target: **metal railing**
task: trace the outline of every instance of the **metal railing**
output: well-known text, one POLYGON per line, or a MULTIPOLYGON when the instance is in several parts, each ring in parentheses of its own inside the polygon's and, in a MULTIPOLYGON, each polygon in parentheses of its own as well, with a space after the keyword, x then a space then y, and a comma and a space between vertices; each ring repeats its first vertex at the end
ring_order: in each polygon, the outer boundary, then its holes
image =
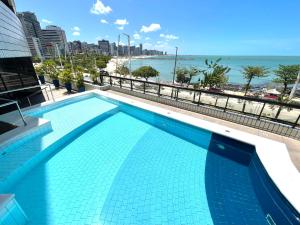
POLYGON ((106 84, 115 87, 141 93, 184 102, 199 106, 204 105, 220 109, 225 112, 230 111, 246 115, 253 116, 259 120, 262 118, 280 123, 289 125, 294 128, 300 126, 300 105, 259 98, 260 97, 244 96, 239 96, 230 94, 213 92, 206 90, 198 89, 159 83, 148 81, 127 78, 115 76, 104 75, 100 75, 101 84, 106 84))
MULTIPOLYGON (((49 88, 51 95, 53 101, 55 101, 54 95, 53 94, 52 89, 50 84, 45 84, 43 85, 38 85, 27 87, 19 88, 17 89, 0 92, 0 95, 2 95, 17 92, 31 89, 40 88, 40 89, 36 91, 25 97, 27 100, 30 106, 32 106, 32 103, 29 98, 45 90, 48 100, 50 100, 49 96, 46 89, 49 88)), ((0 105, 0 108, 3 107, 11 105, 16 104, 19 114, 24 124, 25 127, 27 124, 20 108, 19 104, 17 100, 13 100, 4 98, 0 98, 0 100, 7 101, 7 103, 4 103, 0 105)), ((22 99, 24 99, 23 97, 22 99)))
POLYGON ((53 94, 52 89, 50 84, 44 84, 42 85, 38 85, 27 87, 20 88, 12 90, 11 90, 0 92, 0 95, 8 94, 10 93, 22 91, 27 90, 38 88, 40 88, 40 89, 31 94, 27 96, 26 95, 27 102, 28 100, 30 107, 32 104, 29 98, 37 94, 38 93, 43 92, 41 91, 46 90, 45 92, 48 99, 49 101, 50 99, 46 89, 49 88, 52 100, 55 101, 54 95, 53 94))
POLYGON ((0 100, 7 101, 7 103, 2 104, 1 103, 0 108, 3 107, 15 104, 17 107, 17 109, 22 120, 24 124, 25 127, 27 124, 23 115, 19 106, 18 102, 13 100, 2 98, 0 98, 0 100))
POLYGON ((33 74, 26 74, 16 73, 3 71, 1 72, 0 73, 0 91, 4 91, 13 90, 20 88, 28 87, 36 85, 38 85, 38 78, 33 74))

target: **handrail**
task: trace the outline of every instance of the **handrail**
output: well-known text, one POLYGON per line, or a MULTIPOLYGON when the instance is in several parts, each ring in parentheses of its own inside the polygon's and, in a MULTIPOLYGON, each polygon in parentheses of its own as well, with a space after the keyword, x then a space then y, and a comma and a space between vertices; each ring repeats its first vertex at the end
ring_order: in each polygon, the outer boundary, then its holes
POLYGON ((218 93, 206 90, 198 89, 194 89, 186 87, 182 87, 169 84, 158 83, 154 82, 123 77, 100 74, 100 78, 101 84, 107 83, 111 86, 116 86, 122 89, 128 89, 132 91, 143 91, 144 94, 149 93, 154 94, 160 97, 166 96, 177 101, 181 100, 193 103, 197 105, 206 105, 220 109, 222 109, 224 112, 228 110, 247 115, 255 116, 259 120, 262 118, 268 119, 277 122, 285 124, 290 125, 294 128, 299 126, 300 117, 300 113, 296 115, 295 120, 291 121, 286 119, 279 118, 283 108, 300 110, 300 105, 292 103, 287 103, 264 99, 247 96, 241 96, 223 93, 218 93), (243 110, 239 110, 229 107, 228 100, 233 99, 244 101, 242 109, 243 110), (260 104, 260 112, 250 112, 245 110, 247 102, 260 104), (276 115, 271 117, 263 114, 264 109, 265 110, 267 105, 269 105, 272 107, 278 107, 276 115), (201 95, 203 93, 211 95, 215 98, 215 103, 208 103, 204 101, 201 101, 201 95), (181 91, 188 91, 195 95, 193 95, 192 99, 181 98, 177 95, 181 91), (161 93, 161 88, 165 87, 172 88, 172 93, 169 95, 165 95, 161 93), (220 97, 225 98, 225 106, 218 105, 218 101, 220 97), (147 85, 145 84, 156 86, 157 90, 152 91, 147 89, 147 85), (140 83, 142 84, 140 89, 133 86, 133 82, 140 83), (129 81, 131 84, 127 87, 122 84, 125 81, 129 81), (105 77, 110 79, 104 82, 105 77), (119 83, 116 84, 112 81, 116 81, 119 83), (196 100, 196 94, 198 95, 196 100))
POLYGON ((146 81, 135 79, 122 77, 106 75, 101 75, 99 76, 105 77, 109 77, 117 79, 119 79, 136 82, 146 83, 147 84, 158 85, 162 87, 167 87, 181 90, 197 92, 202 93, 215 95, 225 97, 233 98, 251 101, 259 102, 268 104, 281 106, 286 107, 290 107, 298 109, 300 109, 300 105, 292 103, 285 103, 272 100, 262 99, 254 97, 248 96, 241 96, 230 94, 213 92, 211 91, 200 89, 196 89, 168 84, 158 83, 150 81, 146 81))
MULTIPOLYGON (((50 84, 46 84, 42 85, 37 85, 28 87, 20 88, 12 90, 1 92, 0 91, 0 95, 16 92, 26 90, 37 88, 38 88, 38 87, 42 89, 40 90, 39 90, 36 92, 34 93, 36 93, 43 90, 44 89, 46 89, 48 87, 50 91, 51 95, 53 101, 55 101, 53 94, 52 89, 50 84), (44 86, 46 87, 43 87, 44 86)), ((33 95, 32 93, 31 97, 33 95)), ((49 97, 48 98, 49 100, 49 97)))
POLYGON ((22 113, 18 103, 17 101, 12 100, 4 98, 0 98, 0 100, 8 101, 8 103, 1 104, 0 107, 4 107, 10 105, 16 104, 19 114, 24 124, 25 127, 27 124, 22 113))

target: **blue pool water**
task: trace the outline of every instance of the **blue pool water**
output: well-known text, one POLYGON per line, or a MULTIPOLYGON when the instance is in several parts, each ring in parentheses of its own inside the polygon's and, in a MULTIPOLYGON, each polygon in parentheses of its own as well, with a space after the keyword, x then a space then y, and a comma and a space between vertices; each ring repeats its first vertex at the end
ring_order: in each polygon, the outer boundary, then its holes
POLYGON ((268 212, 262 206, 253 187, 253 183, 249 169, 252 151, 251 147, 234 142, 234 148, 228 147, 226 141, 210 132, 202 130, 129 106, 107 101, 94 97, 43 112, 34 115, 52 120, 53 131, 44 136, 22 144, 19 151, 23 152, 32 145, 31 142, 40 142, 39 148, 41 152, 44 147, 43 142, 60 142, 62 137, 69 131, 78 127, 79 131, 66 142, 60 146, 28 173, 8 188, 9 192, 16 194, 16 199, 28 217, 28 225, 91 224, 149 224, 267 224, 265 217, 268 212), (93 125, 87 128, 81 125, 90 119, 114 110, 112 113, 95 121, 93 125), (245 150, 239 157, 233 156, 232 152, 237 152, 245 150), (228 156, 219 149, 229 149, 228 156))
POLYGON ((57 108, 54 110, 48 110, 35 113, 34 112, 34 116, 40 117, 51 121, 53 131, 43 136, 40 136, 33 138, 25 143, 22 143, 22 146, 14 146, 8 147, 6 157, 1 157, 0 160, 1 169, 0 170, 0 178, 4 178, 11 174, 12 168, 19 168, 22 162, 45 150, 58 141, 65 135, 84 124, 92 118, 107 112, 115 109, 117 106, 108 102, 95 97, 92 97, 72 104, 68 104, 62 107, 57 108), (14 151, 10 151, 9 152, 10 148, 14 148, 14 151))

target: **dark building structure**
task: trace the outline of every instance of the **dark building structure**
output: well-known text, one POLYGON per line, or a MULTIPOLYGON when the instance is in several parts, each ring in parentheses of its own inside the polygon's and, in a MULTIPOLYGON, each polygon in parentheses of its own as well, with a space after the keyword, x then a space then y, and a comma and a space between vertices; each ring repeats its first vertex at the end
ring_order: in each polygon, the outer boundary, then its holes
POLYGON ((23 27, 24 32, 28 42, 29 48, 33 57, 37 57, 41 59, 42 59, 44 55, 43 50, 44 46, 43 45, 42 32, 40 24, 35 14, 31 12, 20 12, 22 13, 17 13, 17 15, 23 27))
POLYGON ((109 41, 105 40, 100 40, 102 41, 98 41, 98 45, 103 55, 109 55, 110 53, 110 45, 109 41))
MULTIPOLYGON (((39 84, 32 62, 32 57, 22 25, 17 16, 15 10, 15 5, 13 0, 0 0, 0 12, 1 16, 0 25, 0 93, 26 87, 34 86, 39 84)), ((9 93, 0 95, 0 98, 5 98, 18 100, 21 106, 26 106, 28 102, 25 97, 29 96, 41 88, 35 88, 22 91, 9 93)), ((40 94, 31 99, 33 103, 43 101, 44 97, 40 94)), ((0 108, 0 114, 8 110, 5 108, 0 108)))

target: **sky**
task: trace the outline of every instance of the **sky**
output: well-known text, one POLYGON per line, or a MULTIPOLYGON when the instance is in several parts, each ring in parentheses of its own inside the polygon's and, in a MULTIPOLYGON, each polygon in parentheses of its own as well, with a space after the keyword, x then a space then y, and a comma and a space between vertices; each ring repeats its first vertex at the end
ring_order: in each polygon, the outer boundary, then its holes
MULTIPOLYGON (((175 0, 47 0, 15 0, 18 12, 27 11, 35 12, 42 27, 51 24, 59 26, 65 30, 68 41, 79 40, 94 43, 101 39, 106 39, 112 42, 117 42, 119 34, 126 33, 130 35, 132 40, 132 45, 143 44, 144 48, 162 50, 174 55, 176 45, 180 54, 208 55, 300 55, 300 0, 175 0)), ((126 35, 121 35, 121 43, 127 43, 126 35)))

